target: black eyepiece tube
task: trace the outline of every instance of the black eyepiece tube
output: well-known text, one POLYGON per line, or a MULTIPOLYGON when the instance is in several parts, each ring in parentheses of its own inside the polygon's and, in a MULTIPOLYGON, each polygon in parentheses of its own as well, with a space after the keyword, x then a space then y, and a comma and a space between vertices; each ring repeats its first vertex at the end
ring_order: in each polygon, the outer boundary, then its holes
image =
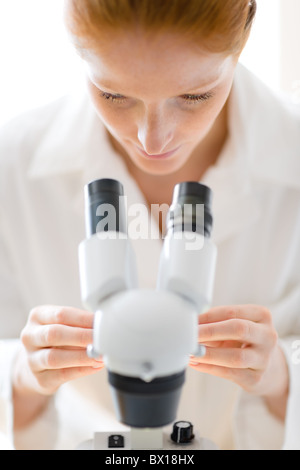
POLYGON ((111 231, 127 233, 126 213, 125 209, 123 185, 119 181, 112 179, 98 179, 87 184, 84 189, 85 199, 85 213, 86 235, 89 237, 98 232, 107 231, 111 231))
POLYGON ((200 233, 207 237, 210 237, 213 223, 212 208, 212 192, 210 188, 198 182, 183 182, 176 185, 174 189, 172 204, 168 216, 167 229, 175 231, 190 231, 200 233), (204 206, 202 211, 197 210, 200 206, 204 206), (203 213, 203 217, 198 216, 203 213))

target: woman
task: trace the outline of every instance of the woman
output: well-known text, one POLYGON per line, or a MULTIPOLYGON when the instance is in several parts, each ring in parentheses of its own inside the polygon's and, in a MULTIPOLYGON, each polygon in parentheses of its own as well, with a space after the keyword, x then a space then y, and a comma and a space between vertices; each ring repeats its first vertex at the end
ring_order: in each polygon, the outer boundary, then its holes
MULTIPOLYGON (((204 358, 191 358, 189 374, 179 414, 182 419, 191 419, 202 435, 212 438, 221 448, 300 448, 300 432, 297 422, 297 391, 300 385, 300 373, 293 359, 293 346, 300 332, 299 313, 300 212, 299 117, 238 64, 238 58, 247 40, 255 14, 256 2, 246 0, 176 0, 169 2, 150 0, 68 0, 66 4, 66 24, 75 45, 87 67, 88 91, 92 106, 86 99, 62 100, 8 126, 1 134, 1 170, 2 250, 6 268, 1 273, 1 299, 5 338, 15 338, 22 329, 21 341, 2 342, 7 366, 3 378, 3 402, 9 411, 13 407, 14 442, 17 448, 73 447, 97 426, 108 426, 106 395, 101 362, 88 358, 85 351, 92 338, 93 313, 81 309, 77 276, 77 245, 83 237, 82 187, 85 183, 98 177, 112 177, 122 181, 130 203, 140 202, 147 205, 170 203, 174 185, 180 181, 192 180, 204 182, 214 190, 214 237, 219 250, 213 308, 199 318, 199 342, 207 345, 204 358), (73 424, 68 407, 77 406, 73 424)), ((160 240, 135 240, 141 285, 155 285, 160 240)), ((164 224, 157 220, 161 233, 164 224)))

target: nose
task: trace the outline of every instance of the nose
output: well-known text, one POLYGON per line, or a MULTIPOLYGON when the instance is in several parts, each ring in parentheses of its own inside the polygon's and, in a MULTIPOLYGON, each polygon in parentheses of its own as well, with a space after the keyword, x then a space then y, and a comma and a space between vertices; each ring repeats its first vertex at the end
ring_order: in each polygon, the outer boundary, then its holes
POLYGON ((171 117, 162 109, 154 108, 156 109, 147 109, 141 117, 138 123, 138 139, 144 151, 150 155, 158 155, 173 150, 169 145, 173 138, 174 131, 171 117))

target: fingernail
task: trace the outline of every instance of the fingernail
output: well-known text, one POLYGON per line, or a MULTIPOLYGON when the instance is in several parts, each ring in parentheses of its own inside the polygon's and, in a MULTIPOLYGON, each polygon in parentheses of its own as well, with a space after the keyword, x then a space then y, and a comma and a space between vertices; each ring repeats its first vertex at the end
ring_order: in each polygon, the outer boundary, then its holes
POLYGON ((190 365, 198 365, 198 363, 196 359, 194 359, 194 356, 191 356, 191 358, 189 362, 190 365))
POLYGON ((96 362, 92 367, 96 369, 99 368, 103 367, 103 365, 104 365, 102 361, 100 362, 96 362))

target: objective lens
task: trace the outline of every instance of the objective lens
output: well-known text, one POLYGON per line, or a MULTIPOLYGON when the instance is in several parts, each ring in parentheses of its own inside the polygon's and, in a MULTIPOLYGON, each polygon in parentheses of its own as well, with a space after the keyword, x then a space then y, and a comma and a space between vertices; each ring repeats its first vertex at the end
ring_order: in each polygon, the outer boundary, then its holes
POLYGON ((175 420, 180 398, 182 388, 185 381, 185 371, 169 376, 157 378, 150 382, 145 382, 138 378, 124 376, 108 371, 108 377, 117 416, 120 421, 124 424, 138 428, 143 428, 147 427, 151 428, 164 426, 169 424, 175 420))

